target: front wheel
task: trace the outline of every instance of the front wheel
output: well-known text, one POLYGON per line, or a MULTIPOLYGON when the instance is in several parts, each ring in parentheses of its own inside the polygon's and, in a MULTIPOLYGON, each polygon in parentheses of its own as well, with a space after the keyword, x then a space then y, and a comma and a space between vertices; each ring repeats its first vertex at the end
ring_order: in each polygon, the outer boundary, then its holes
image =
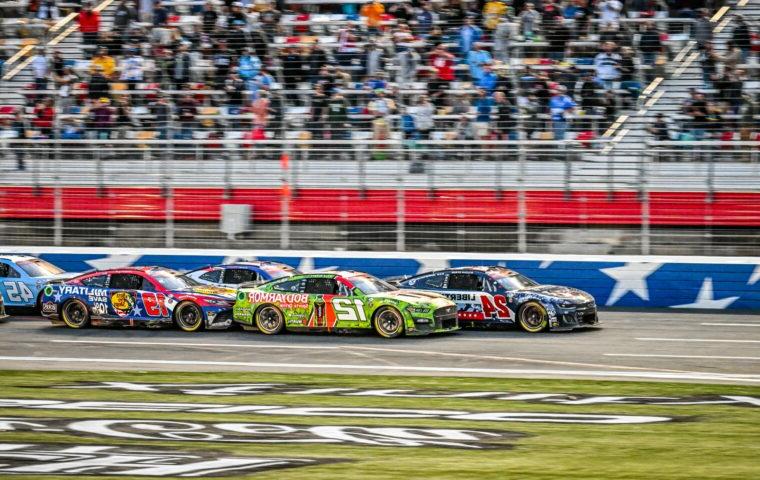
POLYGON ((63 305, 61 312, 61 316, 65 324, 70 328, 79 329, 86 328, 90 323, 90 317, 88 308, 84 303, 78 300, 70 300, 63 305))
POLYGON ((284 316, 281 310, 272 305, 265 305, 256 312, 255 319, 256 326, 260 332, 269 335, 274 335, 279 333, 283 330, 285 325, 284 316))
POLYGON ((204 323, 204 316, 200 307, 194 303, 190 302, 182 302, 175 308, 175 322, 180 329, 186 332, 195 332, 203 329, 204 323))
POLYGON ((402 316, 399 311, 391 307, 384 307, 377 311, 374 317, 374 328, 377 334, 385 338, 394 338, 398 337, 404 333, 404 321, 402 316))
POLYGON ((538 333, 546 330, 549 326, 548 315, 546 310, 539 302, 531 301, 524 304, 520 309, 518 315, 518 322, 520 327, 528 333, 538 333))

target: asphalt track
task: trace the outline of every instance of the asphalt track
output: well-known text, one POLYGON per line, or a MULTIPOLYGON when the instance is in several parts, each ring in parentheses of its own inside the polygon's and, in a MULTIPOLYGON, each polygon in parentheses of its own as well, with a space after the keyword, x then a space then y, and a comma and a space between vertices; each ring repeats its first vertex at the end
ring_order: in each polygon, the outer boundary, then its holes
POLYGON ((14 316, 0 324, 0 369, 65 370, 204 371, 252 371, 408 375, 448 375, 463 376, 647 380, 760 385, 760 314, 750 314, 604 311, 600 313, 602 327, 578 331, 532 335, 510 329, 493 331, 467 330, 444 336, 387 340, 370 335, 286 334, 270 337, 240 330, 188 333, 168 329, 158 330, 115 328, 93 328, 79 331, 50 325, 48 321, 35 316, 14 316))

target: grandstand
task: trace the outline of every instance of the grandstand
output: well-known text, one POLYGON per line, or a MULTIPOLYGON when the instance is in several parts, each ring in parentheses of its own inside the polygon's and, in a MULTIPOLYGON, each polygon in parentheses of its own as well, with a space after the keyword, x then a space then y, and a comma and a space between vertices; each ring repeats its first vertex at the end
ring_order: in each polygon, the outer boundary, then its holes
POLYGON ((170 222, 172 243, 198 245, 219 238, 217 226, 222 203, 249 202, 258 231, 235 246, 257 245, 373 248, 494 249, 629 252, 743 252, 757 241, 758 205, 757 139, 760 132, 759 4, 749 1, 507 1, 354 2, 321 0, 233 2, 186 0, 139 2, 112 0, 85 4, 3 2, 4 61, 0 94, 0 132, 5 142, 0 216, 19 221, 2 226, 9 237, 22 244, 42 230, 52 243, 164 242, 167 228, 150 222, 170 222), (174 213, 174 197, 181 188, 213 189, 183 192, 192 202, 174 213), (140 187, 145 190, 116 192, 115 187, 140 187), (319 198, 332 200, 339 206, 327 209, 319 198), (685 195, 676 201, 665 193, 685 195))

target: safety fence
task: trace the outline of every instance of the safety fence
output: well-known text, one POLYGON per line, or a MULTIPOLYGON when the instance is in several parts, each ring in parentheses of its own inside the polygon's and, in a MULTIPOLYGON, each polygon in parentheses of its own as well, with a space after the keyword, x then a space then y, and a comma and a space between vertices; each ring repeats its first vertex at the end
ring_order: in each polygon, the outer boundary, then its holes
POLYGON ((663 142, 632 150, 609 149, 609 142, 461 141, 267 141, 229 140, 211 141, 41 141, 7 140, 0 150, 0 236, 5 244, 200 247, 214 246, 280 248, 547 252, 562 253, 754 254, 760 238, 760 166, 756 142, 663 142))

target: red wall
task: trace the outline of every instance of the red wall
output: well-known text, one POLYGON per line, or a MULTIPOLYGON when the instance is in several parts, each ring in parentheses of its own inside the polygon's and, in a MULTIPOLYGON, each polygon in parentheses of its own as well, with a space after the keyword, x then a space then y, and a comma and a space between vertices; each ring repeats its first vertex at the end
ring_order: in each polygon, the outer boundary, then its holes
MULTIPOLYGON (((526 193, 527 222, 533 224, 607 224, 634 225, 640 223, 641 205, 636 192, 618 192, 611 196, 603 191, 576 192, 566 197, 562 191, 530 191, 526 193)), ((517 192, 508 191, 498 195, 493 191, 453 190, 406 190, 405 195, 406 222, 427 223, 517 223, 517 192)), ((708 202, 706 192, 651 192, 650 197, 650 222, 654 225, 760 226, 760 193, 716 193, 712 202, 708 202)), ((395 222, 397 200, 395 190, 370 190, 363 193, 353 189, 307 189, 293 192, 289 210, 291 221, 395 222)), ((164 220, 165 201, 160 188, 108 188, 99 194, 97 188, 63 188, 63 218, 70 219, 164 220)), ((218 220, 221 203, 243 203, 252 205, 255 221, 280 221, 282 189, 235 189, 226 200, 222 188, 179 188, 174 191, 175 220, 218 220)), ((0 219, 53 219, 54 200, 52 187, 36 190, 31 187, 1 187, 0 192, 0 219)))

